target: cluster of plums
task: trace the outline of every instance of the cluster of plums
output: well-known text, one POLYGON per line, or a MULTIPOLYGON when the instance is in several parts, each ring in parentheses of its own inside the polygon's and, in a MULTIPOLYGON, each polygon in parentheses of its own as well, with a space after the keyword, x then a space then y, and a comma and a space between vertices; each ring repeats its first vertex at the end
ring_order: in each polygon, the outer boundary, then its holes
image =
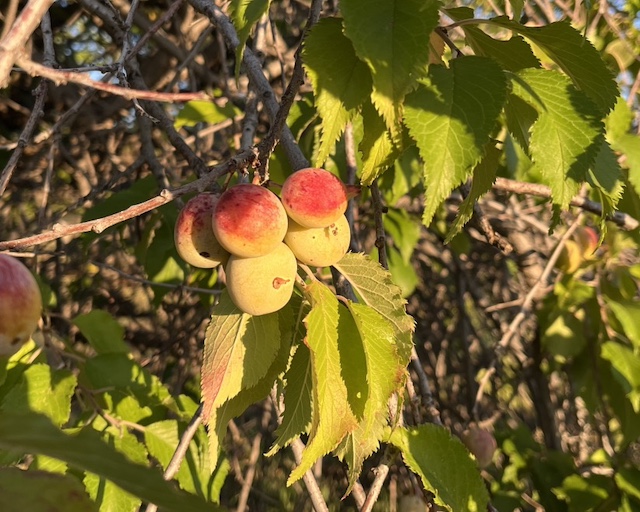
POLYGON ((308 168, 293 172, 282 185, 281 198, 266 188, 255 184, 239 184, 229 188, 219 196, 211 193, 202 193, 191 199, 180 212, 175 228, 174 237, 178 253, 188 264, 203 268, 213 268, 222 264, 225 270, 227 290, 234 304, 245 313, 256 316, 275 312, 286 305, 293 292, 298 262, 315 267, 323 267, 335 264, 347 253, 350 240, 350 228, 344 215, 349 197, 347 188, 339 178, 324 169, 308 168))

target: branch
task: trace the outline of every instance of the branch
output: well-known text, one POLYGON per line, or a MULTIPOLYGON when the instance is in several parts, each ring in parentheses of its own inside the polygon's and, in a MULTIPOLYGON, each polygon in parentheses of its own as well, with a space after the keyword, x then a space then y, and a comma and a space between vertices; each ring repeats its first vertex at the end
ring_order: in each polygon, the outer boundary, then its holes
POLYGON ((11 250, 41 244, 67 236, 80 234, 91 231, 99 233, 112 226, 143 214, 170 202, 175 199, 190 193, 198 193, 208 189, 218 178, 240 167, 252 165, 257 158, 257 152, 252 148, 242 152, 226 162, 213 168, 208 174, 197 180, 173 190, 164 189, 159 195, 141 203, 136 204, 122 211, 94 220, 68 225, 55 224, 52 228, 39 234, 11 241, 0 242, 0 250, 11 250))
POLYGON ((14 64, 24 50, 27 42, 40 23, 44 15, 49 9, 55 0, 30 0, 23 9, 10 30, 0 42, 0 89, 6 88, 9 83, 9 77, 14 64))
POLYGON ((19 57, 16 62, 21 68, 32 76, 38 76, 46 78, 50 80, 57 85, 63 85, 70 82, 90 87, 96 89, 131 100, 136 99, 166 102, 183 102, 195 100, 211 100, 210 96, 203 92, 168 93, 144 90, 137 90, 103 82, 94 80, 83 74, 74 71, 56 70, 35 62, 25 57, 19 57))
MULTIPOLYGON (((530 183, 526 183, 498 177, 492 187, 497 190, 501 190, 519 194, 530 195, 547 198, 551 198, 551 189, 545 185, 530 183)), ((607 218, 623 229, 628 230, 635 230, 640 226, 640 222, 629 215, 622 212, 615 212, 607 218)), ((571 200, 570 205, 577 207, 594 214, 602 216, 603 210, 602 204, 592 201, 581 196, 576 196, 571 200)))

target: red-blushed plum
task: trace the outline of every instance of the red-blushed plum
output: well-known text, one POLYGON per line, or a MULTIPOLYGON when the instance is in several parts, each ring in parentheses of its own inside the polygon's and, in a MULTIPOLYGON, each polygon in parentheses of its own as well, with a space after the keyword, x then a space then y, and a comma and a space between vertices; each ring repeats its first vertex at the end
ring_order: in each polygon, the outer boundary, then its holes
POLYGON ((193 266, 201 268, 213 268, 225 262, 230 255, 220 244, 213 233, 212 224, 212 217, 214 208, 219 197, 212 193, 203 193, 191 198, 180 212, 174 230, 174 240, 177 251, 182 259, 193 266))
POLYGON ((42 312, 42 300, 40 290, 35 279, 26 267, 14 257, 4 254, 0 254, 0 356, 13 355, 27 341, 35 330, 42 312))
POLYGON ((239 184, 228 189, 220 197, 213 213, 212 222, 213 231, 220 244, 233 255, 244 257, 255 257, 265 255, 274 250, 283 240, 287 230, 288 220, 285 210, 280 200, 274 193, 263 187, 252 184, 239 184))
POLYGON ((312 228, 320 228, 328 226, 336 221, 345 213, 349 196, 346 186, 339 178, 328 171, 318 168, 307 168, 296 171, 285 180, 281 192, 282 202, 289 217, 303 227, 312 228))

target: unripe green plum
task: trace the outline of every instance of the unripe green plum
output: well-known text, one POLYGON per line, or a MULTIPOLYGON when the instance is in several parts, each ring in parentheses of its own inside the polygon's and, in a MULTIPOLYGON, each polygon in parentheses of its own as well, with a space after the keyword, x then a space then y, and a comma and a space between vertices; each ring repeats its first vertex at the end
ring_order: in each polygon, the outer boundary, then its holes
POLYGON ((252 184, 240 184, 230 188, 221 195, 215 207, 212 218, 213 231, 220 244, 233 255, 244 257, 255 257, 265 255, 271 252, 283 241, 288 225, 288 218, 285 210, 280 200, 274 193, 263 187, 252 184))
POLYGON ((297 260, 291 251, 284 243, 280 243, 273 251, 265 255, 251 258, 246 258, 233 255, 229 258, 225 268, 227 289, 231 299, 236 306, 245 313, 255 316, 263 315, 277 311, 284 307, 291 298, 297 272, 297 260))
POLYGON ((477 463, 480 468, 484 468, 491 464, 495 452, 497 448, 497 444, 493 435, 487 430, 477 427, 471 427, 462 434, 461 439, 470 452, 474 455, 477 463))
POLYGON ((349 197, 346 186, 339 178, 328 171, 318 168, 307 168, 296 171, 285 180, 281 192, 282 201, 289 217, 303 227, 312 228, 320 228, 328 226, 335 222, 345 213, 349 197))
POLYGON ((213 211, 218 198, 214 193, 203 193, 191 198, 180 212, 174 230, 174 238, 176 249, 183 260, 196 267, 203 268, 213 268, 225 262, 230 255, 220 244, 213 233, 212 224, 213 211))
POLYGON ((311 266, 322 267, 333 265, 342 259, 348 250, 350 242, 350 227, 346 218, 343 214, 333 223, 327 227, 321 228, 306 228, 293 221, 289 222, 289 228, 285 237, 285 242, 300 262, 311 266))
POLYGON ((35 330, 42 312, 42 300, 40 290, 35 279, 26 267, 16 259, 6 254, 0 254, 0 356, 12 355, 20 349, 21 345, 27 341, 35 330))

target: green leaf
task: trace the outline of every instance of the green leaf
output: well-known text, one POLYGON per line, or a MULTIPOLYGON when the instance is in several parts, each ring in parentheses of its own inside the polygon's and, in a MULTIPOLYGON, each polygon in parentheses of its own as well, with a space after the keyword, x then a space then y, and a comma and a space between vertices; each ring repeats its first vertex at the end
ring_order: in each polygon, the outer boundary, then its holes
POLYGON ((236 57, 235 74, 238 78, 243 57, 245 45, 253 27, 269 9, 270 0, 232 0, 230 5, 232 20, 235 26, 240 44, 236 48, 236 57))
POLYGON ((614 375, 624 390, 632 405, 635 412, 640 414, 640 358, 630 349, 616 342, 606 342, 602 344, 601 351, 602 357, 610 362, 615 371, 614 375))
POLYGON ((96 504, 89 498, 81 484, 75 477, 32 470, 26 471, 11 467, 9 468, 0 468, 0 510, 7 512, 27 511, 68 512, 93 512, 98 510, 96 504))
POLYGON ((564 358, 574 357, 581 353, 587 343, 584 334, 584 311, 582 310, 582 318, 569 311, 558 310, 554 308, 550 316, 542 316, 539 318, 542 333, 541 340, 543 346, 548 352, 554 356, 560 356, 564 358))
MULTIPOLYGON (((116 512, 127 511, 134 512, 138 510, 141 504, 140 498, 118 486, 113 482, 97 474, 89 472, 85 475, 83 482, 89 495, 99 506, 100 512, 116 512)), ((126 430, 121 431, 115 427, 110 426, 101 431, 104 441, 126 456, 130 461, 144 466, 148 463, 146 449, 133 434, 126 430)))
POLYGON ((640 350, 640 322, 638 322, 638 318, 640 318, 640 302, 628 300, 629 301, 619 302, 615 301, 608 297, 605 298, 606 303, 622 326, 626 335, 632 344, 636 349, 640 350))
POLYGON ((384 119, 394 139, 399 138, 402 115, 402 106, 405 95, 416 85, 417 78, 422 75, 429 61, 429 37, 439 21, 438 9, 440 5, 437 0, 344 0, 339 4, 344 20, 345 33, 353 43, 356 53, 361 60, 367 63, 371 71, 374 89, 371 98, 373 103, 384 119))
POLYGON ((263 377, 250 387, 241 389, 239 393, 232 398, 226 401, 216 409, 212 409, 208 427, 209 441, 210 465, 215 469, 219 456, 219 450, 230 420, 241 414, 251 405, 267 397, 272 389, 276 380, 284 371, 287 365, 295 326, 294 315, 300 308, 300 299, 294 295, 292 301, 275 314, 278 318, 281 335, 276 355, 263 377))
POLYGON ((531 105, 519 97, 509 93, 507 102, 504 109, 507 128, 514 139, 523 150, 529 155, 529 146, 530 132, 531 128, 538 118, 538 113, 531 105))
POLYGON ((634 117, 633 113, 625 101, 622 97, 618 97, 615 107, 609 114, 605 120, 606 126, 606 132, 608 141, 615 145, 617 140, 629 134, 634 117))
POLYGON ((297 348, 292 360, 289 370, 285 373, 286 387, 284 393, 284 409, 281 421, 275 433, 277 438, 266 456, 272 456, 280 449, 287 446, 303 432, 308 432, 312 419, 312 402, 313 370, 309 350, 306 345, 300 344, 297 348))
POLYGON ((194 100, 186 102, 176 117, 173 126, 177 129, 187 126, 192 127, 199 123, 216 124, 239 115, 240 111, 229 102, 223 108, 211 100, 194 100))
POLYGON ((86 361, 82 374, 82 384, 93 389, 109 389, 109 394, 119 400, 132 395, 141 406, 168 406, 173 401, 168 390, 156 376, 152 375, 126 355, 121 353, 111 353, 96 356, 86 361))
POLYGON ((499 164, 499 160, 502 153, 491 141, 487 147, 483 158, 473 170, 473 178, 470 190, 468 195, 460 206, 458 213, 446 237, 445 242, 447 245, 461 231, 463 227, 472 217, 477 200, 490 190, 495 180, 499 164))
POLYGON ((432 424, 427 424, 418 427, 406 428, 397 428, 391 433, 390 442, 400 450, 409 468, 420 477, 425 488, 435 494, 437 503, 452 511, 480 512, 486 510, 489 499, 485 485, 476 465, 461 441, 451 435, 446 428, 432 424))
POLYGON ((219 302, 215 307, 205 336, 204 357, 201 373, 201 384, 205 423, 208 423, 212 411, 227 400, 238 394, 241 390, 252 387, 266 374, 280 347, 280 333, 277 313, 259 316, 251 316, 240 311, 233 303, 226 291, 220 296, 219 302))
POLYGON ((605 236, 607 228, 606 219, 615 212, 618 203, 622 196, 624 186, 621 180, 621 170, 617 157, 607 142, 603 140, 595 161, 588 173, 587 180, 591 186, 595 189, 597 195, 597 199, 602 205, 602 212, 600 225, 601 237, 605 236))
POLYGON ((617 138, 613 146, 614 149, 624 154, 623 164, 628 170, 628 179, 637 194, 640 194, 640 139, 635 135, 626 134, 617 138))
MULTIPOLYGON (((358 330, 366 361, 366 377, 368 392, 362 418, 354 431, 348 434, 342 447, 344 451, 342 457, 349 461, 349 481, 350 487, 355 483, 361 471, 364 460, 377 449, 385 427, 388 423, 388 401, 393 392, 401 390, 404 382, 405 368, 397 355, 394 326, 369 306, 350 302, 348 306, 358 330)), ((354 338, 347 341, 356 345, 358 341, 354 338)))
POLYGON ((604 113, 608 112, 614 105, 618 96, 618 89, 613 76, 602 59, 600 54, 585 37, 572 27, 569 21, 556 22, 540 27, 530 27, 521 25, 506 18, 502 17, 491 20, 491 22, 514 31, 531 40, 547 54, 599 108, 604 113))
POLYGON ((76 378, 70 371, 64 370, 55 371, 47 364, 33 364, 24 371, 16 385, 6 395, 0 408, 3 414, 11 412, 36 412, 44 414, 56 425, 60 426, 68 421, 71 410, 71 400, 77 384, 76 378))
MULTIPOLYGON (((175 477, 179 483, 181 488, 188 492, 202 496, 207 496, 206 489, 211 472, 210 470, 208 449, 201 452, 192 440, 175 477)), ((178 422, 174 420, 165 420, 152 423, 145 427, 144 434, 145 443, 150 455, 158 461, 165 471, 180 441, 181 435, 178 422)))
POLYGON ((391 136, 383 119, 378 113, 371 102, 368 101, 363 104, 361 113, 364 133, 358 147, 362 155, 361 176, 361 183, 366 186, 371 185, 375 179, 379 177, 388 167, 392 165, 398 156, 399 152, 391 139, 391 136))
POLYGON ((573 87, 570 81, 563 75, 555 71, 528 69, 514 75, 513 86, 513 93, 528 103, 538 111, 538 118, 531 128, 529 148, 535 165, 541 174, 546 184, 551 187, 553 203, 563 210, 567 209, 572 198, 577 194, 580 184, 585 181, 590 167, 594 162, 602 143, 603 128, 597 108, 589 99, 573 87))
MULTIPOLYGON (((540 62, 533 52, 532 48, 519 36, 514 36, 505 41, 495 39, 487 34, 477 26, 471 25, 462 25, 461 27, 465 35, 467 44, 473 49, 475 55, 493 58, 505 69, 515 72, 525 68, 536 68, 540 67, 540 62)), ((468 7, 457 7, 459 8, 445 9, 446 13, 455 20, 458 21, 474 18, 474 13, 472 9, 468 7)))
POLYGON ((406 210, 395 208, 389 208, 383 219, 385 231, 389 234, 393 243, 397 248, 404 262, 409 263, 420 238, 421 230, 421 226, 419 222, 408 214, 406 210))
POLYGON ((44 454, 67 462, 77 468, 95 473, 113 482, 126 491, 139 497, 144 501, 151 502, 168 511, 183 512, 200 512, 204 510, 214 511, 220 509, 198 497, 176 489, 164 480, 158 471, 131 462, 121 453, 101 440, 97 432, 90 428, 86 428, 73 435, 66 434, 55 427, 47 417, 34 413, 21 413, 7 412, 0 415, 0 448, 21 450, 27 453, 44 454))
POLYGON ((415 327, 415 323, 412 317, 406 314, 406 302, 403 298, 401 290, 393 281, 389 272, 382 268, 379 263, 362 254, 349 253, 334 266, 351 284, 362 303, 371 307, 380 314, 394 326, 398 352, 404 365, 408 364, 413 346, 412 335, 415 327))
POLYGON ((346 384, 343 380, 338 341, 339 304, 336 297, 327 286, 317 280, 307 286, 305 294, 311 304, 311 311, 305 321, 307 328, 306 344, 310 349, 313 372, 313 410, 312 427, 307 445, 303 453, 301 462, 290 475, 286 485, 290 485, 298 480, 311 468, 318 458, 334 450, 347 433, 354 429, 358 422, 349 406, 346 384))
MULTIPOLYGON (((387 248, 387 261, 390 274, 391 273, 394 283, 400 287, 402 295, 405 298, 411 295, 420 281, 420 279, 411 261, 405 261, 399 251, 393 246, 387 248)), ((377 248, 370 253, 372 257, 376 258, 378 253, 377 248)))
POLYGON ((92 310, 91 312, 75 317, 73 322, 97 353, 118 353, 116 352, 129 353, 128 349, 124 341, 124 329, 107 311, 99 310, 92 310))
POLYGON ((320 166, 326 161, 335 143, 342 134, 347 123, 353 119, 362 104, 369 96, 372 88, 371 75, 366 65, 356 55, 351 41, 343 34, 341 21, 336 18, 325 18, 314 26, 305 41, 303 55, 305 67, 314 89, 316 105, 322 121, 322 134, 315 165, 320 166))
POLYGON ((491 59, 471 56, 452 60, 450 69, 437 65, 430 65, 428 79, 422 80, 422 87, 406 97, 405 112, 405 121, 411 135, 417 144, 424 162, 424 179, 426 190, 425 208, 422 222, 428 226, 441 202, 446 199, 453 189, 468 179, 473 168, 482 158, 491 133, 496 124, 507 94, 507 81, 501 68, 491 59))

